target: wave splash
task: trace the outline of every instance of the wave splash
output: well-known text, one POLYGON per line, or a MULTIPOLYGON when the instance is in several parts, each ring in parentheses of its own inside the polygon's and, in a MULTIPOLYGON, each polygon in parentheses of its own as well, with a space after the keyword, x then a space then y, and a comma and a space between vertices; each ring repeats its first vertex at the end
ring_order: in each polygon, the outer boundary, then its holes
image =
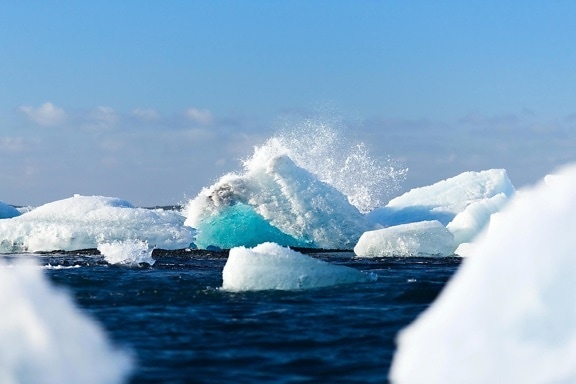
POLYGON ((388 156, 382 158, 372 155, 367 145, 363 142, 354 140, 344 133, 343 123, 325 118, 309 118, 296 123, 290 122, 273 137, 267 140, 262 146, 256 147, 253 156, 244 161, 244 168, 253 168, 255 164, 261 164, 272 157, 284 155, 289 157, 297 165, 316 175, 320 180, 332 186, 347 196, 349 202, 361 212, 366 213, 378 207, 385 205, 395 192, 399 190, 407 175, 408 169, 400 166, 398 162, 388 156))
POLYGON ((335 125, 317 120, 306 120, 290 130, 284 130, 261 146, 255 148, 252 156, 243 161, 243 172, 226 174, 210 187, 204 189, 186 205, 186 224, 198 230, 195 242, 199 248, 214 246, 229 248, 240 246, 255 246, 263 242, 274 242, 284 246, 297 246, 314 248, 351 249, 363 232, 370 228, 364 213, 380 205, 390 191, 394 190, 406 173, 405 169, 396 168, 391 160, 382 164, 372 157, 363 143, 353 143, 340 132, 335 125))

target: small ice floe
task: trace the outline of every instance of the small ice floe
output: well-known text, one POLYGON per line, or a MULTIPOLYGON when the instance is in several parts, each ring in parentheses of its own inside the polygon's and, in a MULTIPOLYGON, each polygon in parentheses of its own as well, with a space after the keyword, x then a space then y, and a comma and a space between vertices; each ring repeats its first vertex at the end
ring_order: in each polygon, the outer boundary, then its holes
POLYGON ((120 383, 127 381, 132 369, 132 360, 129 354, 114 347, 99 324, 82 312, 71 299, 70 295, 52 285, 41 269, 21 261, 9 267, 0 261, 0 307, 2 311, 0 318, 0 383, 74 383, 97 384, 120 383))
POLYGON ((317 288, 335 285, 373 281, 377 279, 375 274, 363 272, 350 267, 335 265, 305 255, 274 243, 264 243, 252 248, 239 247, 231 249, 227 262, 223 270, 223 289, 233 291, 278 290, 295 290, 317 288))
POLYGON ((372 231, 368 231, 363 234, 354 248, 356 256, 365 257, 404 256, 445 256, 452 255, 454 250, 454 244, 453 235, 437 220, 419 222, 399 225, 387 228, 372 231))
POLYGON ((155 263, 155 259, 152 258, 152 254, 154 247, 149 247, 148 242, 146 241, 134 239, 136 240, 117 241, 99 244, 97 248, 109 264, 119 264, 131 266, 152 265, 155 263))

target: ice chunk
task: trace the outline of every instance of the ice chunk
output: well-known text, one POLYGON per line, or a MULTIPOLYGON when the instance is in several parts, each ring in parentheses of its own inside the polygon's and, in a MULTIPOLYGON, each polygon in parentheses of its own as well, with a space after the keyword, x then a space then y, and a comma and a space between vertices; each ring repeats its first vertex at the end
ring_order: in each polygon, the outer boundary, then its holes
POLYGON ((534 188, 517 194, 498 215, 494 216, 487 231, 475 241, 472 256, 466 260, 434 304, 400 334, 391 372, 391 378, 394 383, 572 383, 576 381, 576 291, 574 284, 576 273, 575 243, 572 234, 576 232, 576 165, 562 171, 549 185, 541 183, 534 188))
POLYGON ((39 268, 29 265, 25 266, 18 264, 9 266, 0 262, 0 307, 2 311, 0 318, 0 383, 121 383, 128 379, 132 365, 131 359, 126 352, 116 349, 108 340, 101 327, 77 308, 67 293, 52 286, 39 268))
POLYGON ((138 266, 144 263, 147 264, 152 265, 156 262, 152 257, 153 247, 149 247, 148 242, 140 240, 126 240, 100 244, 96 247, 104 257, 107 262, 111 264, 122 264, 130 266, 138 266))
POLYGON ((465 172, 452 178, 440 181, 432 185, 414 189, 400 196, 393 199, 384 207, 378 208, 367 215, 371 222, 386 226, 422 221, 437 220, 446 226, 459 213, 471 204, 501 194, 507 197, 513 196, 515 190, 504 169, 492 169, 479 172, 465 172))
POLYGON ((500 211, 505 205, 509 197, 501 193, 490 198, 482 199, 469 205, 461 212, 447 225, 447 229, 454 235, 454 242, 458 244, 471 242, 489 222, 491 215, 500 211))
POLYGON ((212 245, 224 248, 231 248, 237 246, 252 246, 265 242, 276 242, 282 245, 339 249, 351 249, 363 232, 369 228, 366 219, 348 200, 341 192, 321 181, 311 173, 299 167, 287 156, 274 156, 269 159, 262 154, 258 161, 253 160, 247 164, 244 174, 227 174, 211 187, 205 189, 194 199, 189 202, 186 208, 187 219, 185 224, 197 229, 196 245, 201 249, 212 245))
POLYGON ((453 255, 454 247, 453 235, 439 222, 434 220, 399 225, 378 230, 368 231, 363 234, 354 248, 356 256, 365 257, 402 256, 444 256, 453 255))
POLYGON ((231 249, 227 262, 223 270, 223 289, 235 291, 274 290, 294 290, 324 287, 334 285, 372 281, 376 279, 375 275, 367 273, 345 266, 334 265, 311 257, 273 243, 264 243, 251 249, 240 247, 231 249))
POLYGON ((151 246, 167 249, 187 248, 193 240, 194 230, 183 225, 185 218, 177 211, 153 210, 133 207, 130 203, 117 198, 97 196, 78 196, 49 203, 16 217, 0 221, 0 252, 68 250, 95 248, 101 243, 134 239, 146 240, 151 246))
POLYGON ((21 214, 17 209, 1 201, 0 202, 0 219, 10 218, 18 216, 21 214))

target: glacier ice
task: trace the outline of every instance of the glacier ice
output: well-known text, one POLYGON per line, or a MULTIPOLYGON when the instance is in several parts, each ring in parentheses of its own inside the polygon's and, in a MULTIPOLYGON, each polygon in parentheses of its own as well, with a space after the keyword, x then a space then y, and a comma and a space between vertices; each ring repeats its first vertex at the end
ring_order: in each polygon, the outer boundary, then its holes
POLYGON ((18 216, 21 214, 17 209, 1 201, 0 202, 0 219, 10 218, 18 216))
POLYGON ((452 255, 454 250, 454 242, 453 235, 437 220, 403 224, 387 228, 364 232, 354 248, 354 252, 357 256, 364 257, 405 256, 445 256, 452 255))
POLYGON ((287 156, 267 156, 260 154, 245 164, 245 171, 241 174, 227 174, 212 186, 204 189, 188 203, 185 212, 187 218, 184 224, 197 229, 196 244, 199 248, 205 248, 211 245, 223 248, 232 248, 238 246, 253 246, 265 242, 275 242, 282 245, 335 249, 351 249, 363 232, 369 228, 365 216, 349 203, 347 197, 306 170, 299 167, 287 156))
POLYGON ((189 247, 194 238, 194 230, 183 225, 185 219, 179 212, 136 208, 127 201, 112 197, 76 195, 73 197, 45 204, 19 216, 0 221, 0 252, 27 252, 61 250, 67 251, 80 249, 95 248, 102 243, 132 239, 146 241, 152 246, 165 249, 179 249, 189 247))
POLYGON ((400 333, 390 375, 392 382, 397 384, 440 383, 576 383, 576 290, 574 284, 576 273, 575 245, 572 235, 576 229, 576 164, 534 187, 516 194, 502 211, 492 218, 489 228, 474 241, 471 253, 433 305, 414 322, 400 333))
POLYGON ((232 291, 279 290, 295 290, 317 288, 335 285, 373 281, 377 279, 375 275, 344 266, 334 265, 281 246, 277 244, 267 242, 253 248, 237 247, 231 249, 227 262, 223 270, 223 280, 222 289, 232 291))
POLYGON ((94 321, 79 310, 66 292, 52 286, 39 267, 17 263, 12 265, 0 261, 0 307, 2 311, 0 318, 0 383, 77 383, 96 384, 121 383, 126 381, 132 369, 132 360, 130 354, 114 347, 107 338, 102 328, 94 321))

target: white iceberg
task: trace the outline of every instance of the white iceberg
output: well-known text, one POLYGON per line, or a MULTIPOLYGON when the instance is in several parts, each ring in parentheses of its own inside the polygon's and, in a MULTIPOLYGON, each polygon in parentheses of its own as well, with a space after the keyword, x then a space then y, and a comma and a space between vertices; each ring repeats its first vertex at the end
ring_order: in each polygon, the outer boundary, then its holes
POLYGON ((98 196, 77 196, 46 204, 16 217, 0 221, 0 252, 28 252, 62 250, 66 251, 91 248, 95 248, 102 243, 135 239, 146 241, 152 246, 165 249, 182 249, 190 246, 194 239, 194 230, 183 225, 185 219, 179 212, 136 208, 126 201, 117 198, 98 196))
POLYGON ((1 201, 0 202, 0 219, 3 219, 15 217, 20 215, 22 213, 15 208, 1 201))
POLYGON ((439 383, 572 383, 576 382, 576 270, 575 243, 572 234, 576 232, 576 165, 562 171, 549 185, 541 183, 534 188, 517 194, 500 213, 493 217, 488 231, 483 233, 474 244, 471 257, 466 260, 433 305, 399 335, 398 346, 390 373, 391 382, 398 384, 439 383))
POLYGON ((0 319, 0 383, 76 383, 97 384, 120 383, 127 381, 132 369, 132 359, 126 352, 116 349, 108 340, 100 325, 82 313, 75 305, 67 293, 52 286, 39 268, 31 265, 24 266, 19 264, 9 266, 0 262, 0 305, 2 312, 0 319))
POLYGON ((438 220, 445 226, 454 219, 456 215, 465 210, 470 204, 488 199, 500 194, 508 198, 514 194, 515 190, 504 169, 492 169, 479 172, 465 172, 452 178, 440 181, 432 185, 413 189, 400 196, 393 199, 384 207, 378 208, 368 214, 368 219, 372 222, 386 227, 401 224, 423 221, 438 220))
POLYGON ((376 276, 370 273, 365 273, 350 267, 335 265, 311 257, 273 243, 263 243, 251 249, 240 247, 231 249, 227 262, 223 270, 223 280, 222 289, 232 291, 279 290, 295 290, 317 288, 335 285, 374 281, 376 276))
POLYGON ((363 234, 354 248, 354 252, 357 256, 364 257, 407 256, 445 256, 452 255, 454 251, 454 239, 452 234, 439 221, 433 220, 399 225, 378 230, 368 231, 363 234))
POLYGON ((273 242, 286 246, 294 246, 335 249, 351 249, 363 232, 369 228, 364 215, 350 203, 345 195, 306 170, 299 167, 287 156, 276 156, 268 157, 266 152, 261 153, 257 151, 253 158, 245 163, 245 172, 241 174, 227 174, 212 186, 201 191, 197 197, 189 202, 186 208, 186 225, 197 229, 196 244, 201 249, 212 245, 222 248, 232 248, 238 246, 253 246, 265 242, 273 242))

